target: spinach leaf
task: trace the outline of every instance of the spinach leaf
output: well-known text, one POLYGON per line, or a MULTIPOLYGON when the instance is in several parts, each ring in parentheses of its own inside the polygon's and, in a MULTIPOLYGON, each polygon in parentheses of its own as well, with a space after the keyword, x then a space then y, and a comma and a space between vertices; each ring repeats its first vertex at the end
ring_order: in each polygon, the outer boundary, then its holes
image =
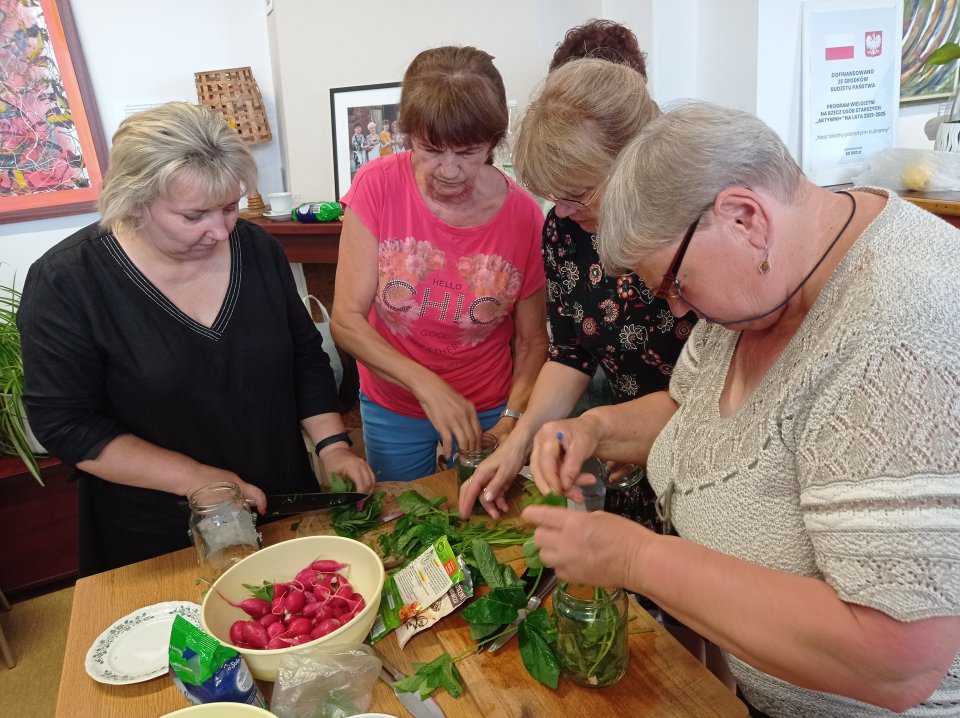
POLYGON ((393 686, 400 692, 417 692, 421 698, 426 698, 437 688, 443 688, 455 698, 459 698, 462 694, 462 679, 454 664, 452 657, 445 653, 428 663, 414 663, 415 671, 413 675, 396 682, 393 686))
POLYGON ((550 645, 551 637, 555 635, 552 629, 552 623, 544 608, 539 608, 530 614, 519 624, 518 639, 522 660, 529 673, 537 680, 553 689, 557 688, 560 671, 559 662, 550 645))

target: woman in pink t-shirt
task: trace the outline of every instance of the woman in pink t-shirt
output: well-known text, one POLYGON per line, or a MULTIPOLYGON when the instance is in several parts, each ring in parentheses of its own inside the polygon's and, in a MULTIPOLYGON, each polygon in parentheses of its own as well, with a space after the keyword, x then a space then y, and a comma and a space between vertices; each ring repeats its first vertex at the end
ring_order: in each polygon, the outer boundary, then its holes
POLYGON ((405 72, 400 108, 401 125, 412 151, 382 157, 361 167, 343 201, 345 209, 331 329, 336 343, 359 361, 362 418, 367 459, 381 480, 411 480, 435 471, 438 442, 444 457, 451 457, 455 446, 478 449, 483 430, 504 440, 525 407, 547 351, 544 279, 539 238, 543 215, 534 199, 491 164, 493 149, 506 132, 508 117, 503 83, 488 54, 471 47, 443 47, 420 52, 405 72))

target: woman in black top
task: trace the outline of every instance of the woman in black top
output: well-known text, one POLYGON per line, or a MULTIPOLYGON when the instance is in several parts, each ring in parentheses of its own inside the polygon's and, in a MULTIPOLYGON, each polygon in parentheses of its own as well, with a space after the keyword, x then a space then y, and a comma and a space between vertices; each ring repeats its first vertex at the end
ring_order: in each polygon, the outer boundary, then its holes
MULTIPOLYGON (((528 407, 505 442, 481 465, 461 491, 460 510, 467 513, 478 496, 489 513, 496 517, 508 508, 503 493, 523 465, 537 430, 547 421, 568 416, 588 386, 598 364, 605 373, 615 402, 623 402, 666 387, 675 361, 693 325, 694 317, 673 318, 665 301, 654 298, 637 275, 609 276, 601 268, 594 238, 598 220, 604 180, 617 154, 660 110, 647 93, 643 76, 631 67, 598 59, 574 59, 553 70, 524 116, 516 142, 514 165, 522 181, 533 191, 555 202, 543 228, 543 249, 551 334, 550 359, 541 371, 528 407)), ((651 528, 657 528, 654 494, 644 478, 629 512, 651 528)))
POLYGON ((322 341, 297 293, 288 263, 279 245, 258 226, 238 219, 238 202, 246 187, 255 186, 256 166, 242 139, 214 112, 185 103, 170 103, 127 118, 114 136, 108 172, 100 198, 101 222, 83 229, 52 248, 28 270, 18 317, 25 368, 25 402, 34 433, 51 452, 78 468, 80 505, 80 571, 83 576, 188 546, 187 517, 177 506, 178 498, 214 481, 233 481, 261 512, 266 508, 265 492, 317 491, 318 484, 305 451, 301 428, 318 444, 325 470, 350 476, 361 491, 375 482, 367 464, 349 450, 332 374, 322 341))

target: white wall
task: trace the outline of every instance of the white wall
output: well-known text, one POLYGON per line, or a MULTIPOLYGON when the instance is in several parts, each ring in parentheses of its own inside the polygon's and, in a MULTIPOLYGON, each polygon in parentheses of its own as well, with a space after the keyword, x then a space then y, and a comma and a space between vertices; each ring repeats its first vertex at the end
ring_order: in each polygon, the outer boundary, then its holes
MULTIPOLYGON (((125 101, 147 99, 196 99, 193 72, 251 65, 263 97, 276 139, 277 127, 264 5, 263 0, 166 0, 157 3, 140 0, 70 0, 106 137, 110 138, 122 118, 116 105, 125 101)), ((30 222, 0 225, 0 281, 7 280, 14 274, 21 285, 29 265, 58 241, 98 218, 94 213, 30 222)), ((251 147, 261 172, 260 191, 264 194, 282 189, 280 143, 275 141, 251 147)))
MULTIPOLYGON (((651 93, 660 102, 696 96, 753 111, 778 131, 796 156, 800 150, 800 110, 801 0, 484 0, 366 0, 359 22, 356 4, 313 0, 274 0, 274 13, 265 17, 264 0, 167 0, 158 4, 137 0, 71 0, 96 97, 108 138, 118 125, 117 102, 149 98, 195 97, 193 71, 250 65, 260 85, 274 131, 274 142, 252 148, 261 170, 261 193, 283 189, 285 168, 288 186, 306 199, 332 199, 334 192, 329 100, 329 88, 398 81, 411 58, 423 48, 444 44, 473 44, 492 53, 505 81, 508 97, 525 106, 531 92, 544 77, 549 59, 565 30, 593 17, 606 17, 630 25, 648 54, 651 93)), ((63 237, 97 218, 91 214, 0 226, 0 281, 15 273, 21 283, 30 263, 63 237)), ((901 107, 899 137, 901 146, 932 148, 922 125, 937 112, 936 103, 901 107)))

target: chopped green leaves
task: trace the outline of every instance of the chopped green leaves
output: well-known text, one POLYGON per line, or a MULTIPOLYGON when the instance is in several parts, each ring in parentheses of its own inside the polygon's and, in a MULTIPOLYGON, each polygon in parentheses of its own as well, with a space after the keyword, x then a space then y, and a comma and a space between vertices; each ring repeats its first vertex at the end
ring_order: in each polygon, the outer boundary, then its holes
MULTIPOLYGON (((333 529, 338 535, 350 538, 356 538, 380 524, 384 492, 375 492, 359 505, 342 507, 334 510, 332 522, 333 529)), ((331 491, 336 492, 349 492, 354 491, 354 485, 351 479, 331 473, 330 479, 331 491)))
POLYGON ((421 698, 427 698, 436 688, 443 688, 455 698, 459 698, 463 692, 462 679, 454 664, 452 657, 445 653, 429 663, 414 663, 415 671, 413 675, 396 682, 393 686, 400 692, 417 692, 421 698))

